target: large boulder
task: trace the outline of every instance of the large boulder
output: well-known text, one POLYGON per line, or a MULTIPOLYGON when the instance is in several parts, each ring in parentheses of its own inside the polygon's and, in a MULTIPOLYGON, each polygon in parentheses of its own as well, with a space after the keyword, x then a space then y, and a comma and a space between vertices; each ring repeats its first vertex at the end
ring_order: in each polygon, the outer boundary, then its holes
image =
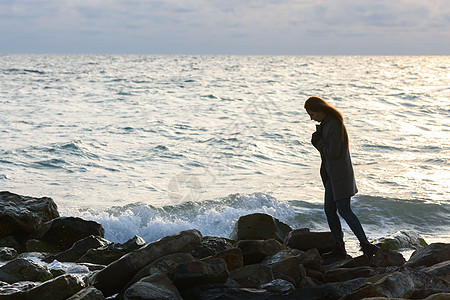
POLYGON ((86 287, 78 292, 74 295, 68 298, 67 300, 105 300, 105 298, 101 292, 93 287, 86 287))
POLYGON ((144 267, 157 259, 170 254, 181 252, 190 252, 202 241, 202 234, 197 230, 186 230, 174 235, 167 236, 157 241, 146 244, 145 246, 127 254, 109 265, 104 269, 93 275, 90 279, 90 284, 100 290, 107 297, 119 292, 138 271, 144 267))
POLYGON ((97 264, 107 265, 118 259, 124 255, 137 249, 145 245, 145 240, 138 236, 134 236, 134 237, 124 243, 110 243, 106 245, 96 248, 88 250, 77 262, 83 262, 97 264))
POLYGON ((271 268, 275 279, 281 279, 286 280, 290 282, 296 287, 305 276, 305 272, 300 263, 300 258, 293 253, 293 252, 289 250, 285 250, 277 253, 271 256, 266 257, 261 263, 271 268))
POLYGON ((334 241, 332 237, 331 232, 310 232, 310 230, 306 228, 294 230, 289 233, 284 241, 284 244, 289 247, 304 251, 315 248, 321 253, 324 253, 330 251, 334 248, 334 241))
POLYGON ((157 273, 150 276, 142 278, 142 279, 135 283, 127 289, 124 295, 124 300, 155 300, 160 299, 183 300, 179 292, 167 275, 163 273, 157 273))
POLYGON ((410 258, 405 265, 413 268, 421 266, 426 266, 428 267, 444 261, 450 260, 450 244, 442 243, 433 243, 426 247, 418 249, 412 254, 410 258))
POLYGON ((213 256, 229 248, 233 247, 232 243, 228 239, 219 237, 206 236, 205 238, 204 236, 202 243, 194 248, 192 252, 192 255, 196 258, 200 258, 198 259, 204 258, 209 256, 213 256))
POLYGON ((388 249, 383 249, 383 248, 379 250, 378 251, 374 257, 370 260, 370 264, 373 266, 381 267, 396 266, 402 266, 404 265, 406 261, 402 254, 398 252, 388 249))
POLYGON ((432 275, 436 276, 449 282, 450 282, 450 260, 448 260, 434 265, 430 267, 423 269, 422 271, 432 275))
POLYGON ((426 242, 417 232, 409 230, 402 230, 393 234, 393 235, 378 239, 374 243, 378 246, 383 249, 397 250, 405 248, 416 249, 429 245, 426 242))
POLYGON ((366 266, 350 268, 337 268, 326 271, 323 275, 323 280, 326 282, 337 282, 346 281, 358 278, 363 278, 361 277, 367 278, 373 275, 375 275, 375 271, 370 267, 366 266))
POLYGON ((45 281, 50 279, 53 277, 51 273, 47 268, 40 265, 30 260, 22 258, 17 258, 0 267, 0 281, 9 283, 13 283, 21 281, 45 281))
POLYGON ((306 287, 299 288, 287 294, 284 299, 291 299, 314 300, 342 299, 344 296, 350 293, 356 289, 365 282, 365 278, 358 278, 347 281, 328 283, 314 286, 306 287))
POLYGON ((12 234, 18 236, 31 233, 39 229, 44 223, 53 219, 59 217, 57 206, 53 200, 47 197, 37 198, 22 196, 5 191, 0 192, 0 238, 12 234))
POLYGON ((236 248, 230 248, 223 251, 211 257, 217 258, 221 258, 224 259, 227 265, 227 269, 230 271, 242 267, 244 264, 243 258, 242 251, 240 248, 234 247, 236 248))
POLYGON ((234 229, 230 235, 230 239, 238 241, 239 240, 257 240, 274 239, 282 243, 287 235, 292 229, 290 226, 282 222, 270 215, 261 213, 256 213, 248 215, 244 216, 241 216, 235 225, 234 229))
POLYGON ((272 270, 270 267, 260 264, 251 264, 253 265, 248 265, 238 269, 236 269, 230 272, 230 278, 237 282, 241 287, 250 288, 257 288, 257 287, 270 282, 274 279, 273 276, 272 270))
POLYGON ((91 235, 76 242, 72 245, 72 247, 66 250, 55 255, 48 256, 45 260, 47 262, 51 262, 55 260, 62 262, 74 262, 80 259, 87 251, 110 244, 110 242, 99 236, 95 236, 91 235))
POLYGON ((86 220, 76 217, 59 217, 44 224, 40 230, 35 234, 34 238, 44 241, 53 245, 60 251, 63 251, 68 249, 76 242, 91 235, 104 237, 104 227, 99 223, 94 221, 86 220))
POLYGON ((17 257, 18 255, 16 249, 8 247, 0 247, 0 260, 2 261, 11 260, 17 257))
POLYGON ((85 287, 84 283, 78 276, 70 274, 66 274, 53 279, 48 281, 27 291, 25 295, 25 299, 44 299, 61 300, 65 300, 75 294, 81 290, 85 287))
POLYGON ((254 264, 259 263, 267 256, 273 255, 279 252, 283 249, 283 245, 275 239, 269 239, 267 240, 242 240, 236 243, 236 247, 240 248, 242 252, 244 265, 254 264))

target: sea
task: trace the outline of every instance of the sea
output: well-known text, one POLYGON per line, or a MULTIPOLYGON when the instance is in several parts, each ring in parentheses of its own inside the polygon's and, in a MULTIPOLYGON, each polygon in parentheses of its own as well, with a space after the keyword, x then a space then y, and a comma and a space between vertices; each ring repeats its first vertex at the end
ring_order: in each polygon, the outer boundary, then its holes
MULTIPOLYGON (((52 197, 62 216, 76 216, 100 222, 105 229, 105 239, 121 244, 136 235, 149 242, 186 229, 196 228, 204 235, 228 237, 240 216, 259 212, 269 214, 294 228, 308 228, 312 231, 328 231, 328 226, 323 211, 323 187, 319 175, 320 155, 309 142, 316 126, 303 109, 304 101, 311 96, 323 97, 343 113, 350 138, 350 147, 359 193, 352 198, 352 208, 361 221, 370 241, 407 230, 416 232, 428 242, 450 242, 450 56, 243 56, 221 55, 48 55, 2 54, 0 58, 0 190, 33 197, 52 197)), ((343 220, 344 238, 352 255, 359 252, 358 241, 343 220)))

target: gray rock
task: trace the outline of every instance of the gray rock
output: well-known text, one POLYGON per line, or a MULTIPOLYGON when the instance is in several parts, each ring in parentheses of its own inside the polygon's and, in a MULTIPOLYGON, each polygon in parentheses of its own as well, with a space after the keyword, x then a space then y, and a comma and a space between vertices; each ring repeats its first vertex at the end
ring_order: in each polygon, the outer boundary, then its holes
POLYGON ((267 256, 273 255, 279 252, 283 249, 283 245, 274 239, 269 239, 267 240, 242 240, 236 243, 236 247, 240 248, 242 252, 244 265, 255 264, 259 263, 267 256))
POLYGON ((248 215, 244 216, 241 216, 235 225, 234 229, 230 235, 230 239, 238 241, 241 240, 257 240, 274 239, 282 243, 287 235, 292 229, 290 226, 282 222, 270 215, 261 213, 256 213, 248 215))
POLYGON ((272 270, 270 267, 260 264, 253 264, 251 265, 247 265, 241 268, 234 270, 230 273, 230 278, 237 282, 241 287, 250 288, 257 288, 257 287, 270 282, 274 279, 273 276, 272 270))
POLYGON ((18 255, 16 249, 8 247, 0 247, 0 260, 4 261, 11 260, 17 257, 18 255))
POLYGON ((363 278, 361 277, 367 278, 371 276, 375 275, 376 272, 370 267, 366 266, 350 268, 338 268, 326 271, 323 275, 323 280, 326 282, 339 282, 346 281, 358 278, 363 278))
POLYGON ((266 257, 261 263, 271 268, 273 273, 274 278, 279 279, 290 279, 289 282, 296 286, 300 283, 301 279, 306 276, 305 272, 300 263, 300 258, 295 255, 292 251, 288 250, 284 250, 277 253, 271 256, 266 257))
POLYGON ((88 250, 77 262, 85 262, 97 264, 107 265, 118 259, 124 255, 137 249, 145 245, 145 241, 139 236, 134 236, 133 238, 122 244, 118 243, 112 243, 93 249, 88 250))
POLYGON ((365 278, 359 278, 344 282, 329 283, 311 287, 300 288, 293 291, 287 294, 286 298, 280 298, 285 299, 318 300, 339 299, 345 299, 343 297, 357 289, 365 280, 365 278))
POLYGON ((306 251, 303 251, 297 254, 300 260, 300 263, 306 268, 313 270, 321 270, 321 263, 322 259, 319 252, 316 248, 313 248, 306 251))
POLYGON ((194 248, 192 252, 192 255, 196 258, 200 258, 198 259, 204 258, 209 256, 213 256, 229 248, 233 247, 233 245, 230 240, 226 239, 226 238, 207 236, 208 237, 204 237, 202 243, 194 248))
POLYGON ((76 217, 60 217, 45 223, 39 231, 35 233, 34 238, 37 239, 42 240, 55 246, 60 252, 68 249, 76 242, 91 235, 104 237, 104 229, 102 225, 94 221, 83 220, 83 219, 76 217))
POLYGON ((163 299, 172 300, 182 300, 181 296, 177 289, 167 275, 162 273, 158 273, 152 275, 148 277, 143 278, 129 287, 126 291, 124 295, 124 300, 159 300, 163 299))
POLYGON ((377 240, 373 243, 383 249, 396 250, 407 248, 412 249, 418 249, 428 245, 424 239, 417 233, 413 231, 409 230, 402 230, 395 233, 391 236, 385 237, 377 240))
POLYGON ((74 262, 80 259, 87 251, 91 249, 96 248, 110 244, 110 242, 101 237, 92 235, 78 241, 73 244, 71 248, 68 249, 55 255, 50 256, 45 259, 46 262, 51 262, 55 260, 62 262, 74 262))
POLYGON ((0 280, 9 283, 13 283, 21 281, 45 281, 50 279, 53 277, 50 271, 45 267, 41 266, 34 262, 30 260, 21 258, 17 258, 0 267, 0 280))
POLYGON ((25 294, 25 299, 34 299, 38 300, 41 299, 64 300, 72 296, 84 288, 85 284, 80 278, 74 275, 70 274, 66 274, 53 279, 48 281, 27 291, 25 294))
POLYGON ((315 248, 320 252, 318 253, 324 253, 330 251, 334 248, 334 242, 332 237, 331 232, 311 232, 307 229, 298 229, 290 232, 285 239, 284 244, 289 247, 300 250, 305 251, 315 248))
POLYGON ((59 215, 56 204, 52 199, 47 197, 37 198, 22 196, 5 191, 0 192, 0 237, 2 237, 13 234, 14 235, 22 235, 31 233, 37 230, 46 222, 58 217, 59 215))
POLYGON ((66 299, 69 300, 104 300, 105 298, 101 292, 93 287, 86 287, 78 292, 74 295, 66 299))
POLYGON ((450 259, 446 261, 442 262, 421 270, 422 271, 426 273, 431 275, 436 276, 449 282, 450 282, 450 259))
POLYGON ((383 249, 383 248, 379 250, 378 251, 374 257, 370 260, 370 264, 373 266, 381 267, 396 266, 402 266, 404 265, 406 261, 402 254, 398 252, 388 249, 383 249))
POLYGON ((181 252, 191 252, 195 246, 201 242, 202 238, 201 233, 196 230, 187 230, 171 236, 167 236, 157 241, 147 244, 143 247, 127 254, 109 265, 104 269, 93 275, 90 279, 90 284, 100 290, 107 297, 119 292, 138 271, 144 267, 157 259, 170 254, 181 252))
POLYGON ((294 285, 288 281, 281 279, 274 279, 274 280, 266 284, 264 284, 258 287, 258 289, 264 289, 268 291, 269 292, 280 294, 284 294, 289 292, 295 289, 294 285))
POLYGON ((434 243, 422 248, 417 250, 412 254, 410 258, 405 265, 409 267, 413 267, 426 266, 428 267, 444 261, 450 260, 450 244, 442 243, 434 243))

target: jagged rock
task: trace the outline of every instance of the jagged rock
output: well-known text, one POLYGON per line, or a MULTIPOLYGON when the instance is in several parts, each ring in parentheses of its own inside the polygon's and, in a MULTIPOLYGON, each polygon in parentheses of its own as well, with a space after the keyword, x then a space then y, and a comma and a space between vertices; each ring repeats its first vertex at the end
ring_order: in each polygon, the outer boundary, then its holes
POLYGON ((417 250, 412 254, 410 258, 405 265, 411 267, 427 266, 428 267, 444 261, 450 260, 450 244, 442 243, 434 243, 422 248, 417 250))
POLYGON ((414 291, 414 283, 412 279, 408 276, 401 272, 396 272, 386 275, 381 278, 374 282, 370 282, 370 278, 367 283, 360 288, 355 291, 344 296, 339 300, 353 300, 374 297, 399 298, 408 298, 414 291))
POLYGON ((87 251, 91 249, 96 248, 110 244, 110 242, 98 236, 91 235, 74 243, 71 248, 57 254, 58 255, 53 255, 48 257, 43 261, 47 262, 51 262, 55 260, 62 262, 74 262, 81 258, 87 251))
POLYGON ((43 224, 42 228, 37 232, 35 234, 34 238, 53 244, 60 252, 68 249, 76 242, 91 235, 104 237, 104 229, 102 225, 94 221, 83 220, 83 219, 76 217, 59 217, 43 224))
POLYGON ((18 255, 16 249, 8 247, 0 247, 0 260, 4 261, 11 260, 17 257, 18 255))
POLYGON ((331 232, 311 232, 307 229, 303 228, 305 229, 300 229, 291 231, 286 237, 284 241, 284 244, 289 247, 305 251, 315 248, 320 252, 318 253, 324 253, 330 251, 334 248, 334 242, 332 237, 331 232))
POLYGON ((306 251, 303 251, 296 253, 300 260, 300 263, 306 268, 314 270, 321 270, 321 263, 322 259, 320 255, 320 254, 316 248, 313 248, 306 251))
POLYGON ((292 251, 288 250, 284 250, 277 253, 271 256, 267 256, 261 263, 271 268, 275 279, 286 279, 294 285, 297 286, 301 280, 306 274, 300 263, 300 258, 295 255, 292 251))
POLYGON ((450 292, 450 282, 449 282, 431 274, 427 273, 422 270, 418 271, 407 267, 401 270, 402 273, 413 280, 415 289, 417 290, 421 290, 425 291, 426 296, 421 298, 424 298, 432 293, 426 293, 427 290, 437 290, 441 291, 450 292))
POLYGON ((139 236, 135 236, 123 244, 117 243, 110 243, 106 245, 93 249, 88 250, 77 262, 85 262, 104 265, 107 265, 118 259, 124 255, 137 249, 145 245, 145 241, 139 236))
POLYGON ((229 273, 226 267, 226 264, 224 260, 220 258, 216 258, 208 261, 207 262, 198 260, 190 263, 182 264, 178 265, 174 270, 172 277, 173 277, 173 282, 178 289, 178 290, 182 291, 197 285, 206 284, 223 283, 227 280, 229 273))
POLYGON ((242 240, 236 243, 236 247, 240 248, 242 252, 243 257, 244 265, 255 264, 260 263, 266 256, 273 255, 277 253, 283 249, 283 245, 278 242, 277 240, 273 239, 266 240, 242 240))
POLYGON ((236 247, 237 248, 230 248, 223 251, 213 256, 215 258, 220 258, 224 259, 227 265, 227 269, 230 271, 234 270, 243 266, 244 264, 243 258, 242 251, 241 249, 236 247))
POLYGON ((45 299, 60 300, 64 300, 70 297, 78 292, 84 288, 84 284, 79 277, 71 274, 67 274, 58 277, 54 279, 47 281, 44 283, 29 290, 25 294, 25 299, 45 299))
POLYGON ((147 277, 143 278, 129 287, 126 291, 124 295, 124 300, 152 300, 150 299, 158 300, 162 299, 181 300, 183 299, 177 289, 167 275, 163 273, 158 273, 147 277))
POLYGON ((234 270, 230 273, 230 278, 236 281, 241 287, 250 288, 255 288, 259 286, 270 282, 274 279, 273 276, 272 270, 270 267, 260 264, 253 264, 251 265, 246 265, 241 268, 234 270))
POLYGON ((17 258, 0 267, 0 280, 9 283, 13 283, 21 281, 45 281, 50 279, 53 277, 49 270, 45 267, 41 266, 34 262, 30 260, 21 258, 17 258))
POLYGON ((391 236, 385 237, 377 240, 373 243, 383 249, 396 250, 405 248, 416 249, 423 247, 428 245, 424 239, 417 233, 413 231, 409 230, 402 230, 395 233, 391 236))
POLYGON ((270 215, 262 213, 255 213, 245 216, 241 216, 235 225, 234 229, 230 235, 230 239, 238 241, 241 240, 257 240, 274 239, 282 243, 287 235, 292 229, 290 226, 282 222, 270 215))
POLYGON ((442 262, 421 270, 422 271, 426 273, 431 275, 436 276, 449 282, 450 282, 450 259, 446 261, 442 262))
POLYGON ((0 237, 11 235, 19 236, 31 233, 37 230, 46 222, 58 217, 59 215, 56 204, 52 199, 47 197, 37 198, 22 196, 5 191, 1 191, 0 194, 0 237))
POLYGON ((339 263, 339 267, 344 268, 352 268, 357 267, 368 266, 370 265, 370 261, 368 257, 365 255, 361 255, 356 257, 348 259, 339 263))
POLYGON ((233 244, 229 240, 224 238, 207 236, 208 237, 204 237, 202 242, 200 245, 196 246, 192 252, 192 254, 194 257, 199 259, 204 258, 209 256, 213 256, 229 248, 233 247, 233 244))
POLYGON ((367 278, 375 274, 375 272, 371 267, 365 266, 361 266, 363 267, 347 268, 338 268, 326 271, 323 275, 323 280, 326 282, 337 282, 346 281, 357 278, 363 278, 361 277, 367 278))
POLYGON ((294 285, 290 282, 282 279, 274 279, 274 280, 266 284, 261 285, 258 289, 264 289, 268 291, 269 292, 280 294, 284 294, 289 292, 295 289, 294 285))
MULTIPOLYGON (((312 287, 299 288, 287 294, 285 299, 317 300, 340 299, 346 295, 350 293, 359 287, 365 280, 363 277, 343 282, 329 283, 312 287)), ((363 298, 359 298, 359 300, 363 298)))
POLYGON ((5 282, 0 281, 0 299, 16 300, 21 300, 25 298, 25 293, 29 290, 41 284, 42 283, 27 281, 18 282, 11 284, 9 284, 5 282))
POLYGON ((201 233, 196 230, 186 230, 174 235, 167 236, 155 242, 149 243, 144 246, 125 255, 109 265, 104 269, 95 274, 90 279, 90 283, 99 290, 107 297, 119 292, 136 273, 145 266, 159 258, 171 254, 181 252, 191 252, 195 246, 201 242, 202 238, 201 233))
POLYGON ((34 239, 30 239, 26 241, 26 251, 29 252, 53 253, 57 253, 59 252, 58 247, 53 244, 40 240, 34 239))
POLYGON ((402 266, 404 265, 406 261, 402 254, 398 252, 388 249, 380 249, 376 254, 370 261, 370 265, 380 267, 397 266, 402 266))
POLYGON ((74 295, 66 299, 69 300, 104 300, 105 298, 101 292, 93 287, 86 287, 78 292, 74 295))

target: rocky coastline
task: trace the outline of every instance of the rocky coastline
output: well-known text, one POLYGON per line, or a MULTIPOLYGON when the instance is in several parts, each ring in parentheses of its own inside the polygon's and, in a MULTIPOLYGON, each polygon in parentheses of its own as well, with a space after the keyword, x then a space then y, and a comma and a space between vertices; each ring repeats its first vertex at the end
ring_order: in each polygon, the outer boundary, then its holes
POLYGON ((83 300, 108 299, 112 300, 163 299, 339 299, 345 300, 362 299, 425 299, 429 300, 450 299, 450 243, 435 243, 428 245, 424 240, 410 232, 400 232, 395 236, 376 241, 381 248, 371 259, 364 255, 333 260, 324 260, 321 255, 333 248, 331 232, 312 232, 309 228, 294 229, 269 215, 258 213, 240 217, 229 237, 204 236, 196 229, 186 230, 153 242, 146 242, 137 235, 123 244, 113 243, 105 239, 103 226, 96 222, 74 217, 61 217, 53 200, 47 197, 39 198, 18 195, 8 192, 0 192, 0 299, 60 299, 83 300), (82 276, 45 265, 54 262, 72 263, 87 269, 88 273, 82 276), (399 248, 416 249, 407 261, 400 252, 399 248))

